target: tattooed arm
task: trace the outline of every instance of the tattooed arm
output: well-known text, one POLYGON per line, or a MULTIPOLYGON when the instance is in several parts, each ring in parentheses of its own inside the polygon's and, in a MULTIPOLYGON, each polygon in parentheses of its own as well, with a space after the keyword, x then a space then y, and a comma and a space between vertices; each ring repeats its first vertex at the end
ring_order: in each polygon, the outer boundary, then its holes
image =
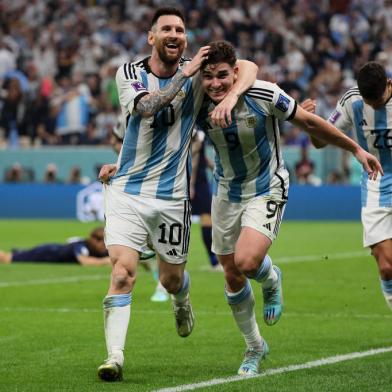
POLYGON ((173 100, 188 78, 195 74, 200 68, 202 61, 207 57, 209 48, 210 47, 206 46, 201 48, 195 57, 188 63, 184 69, 177 72, 170 83, 163 88, 145 95, 138 101, 135 108, 138 113, 144 117, 151 117, 173 100))
POLYGON ((138 102, 135 108, 138 113, 144 117, 148 117, 152 116, 172 101, 187 79, 182 70, 179 70, 173 78, 170 84, 169 84, 163 88, 151 93, 144 95, 138 102))

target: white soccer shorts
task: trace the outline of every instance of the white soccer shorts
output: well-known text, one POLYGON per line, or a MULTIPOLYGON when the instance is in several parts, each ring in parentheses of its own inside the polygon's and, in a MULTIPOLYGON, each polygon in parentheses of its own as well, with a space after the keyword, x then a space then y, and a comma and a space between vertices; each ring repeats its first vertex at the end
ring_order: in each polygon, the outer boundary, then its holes
POLYGON ((239 237, 242 227, 250 227, 258 231, 266 236, 273 242, 278 233, 285 207, 285 201, 272 196, 264 196, 256 197, 246 202, 236 203, 221 199, 218 197, 214 196, 212 202, 212 251, 218 255, 225 255, 234 253, 236 243, 239 237))
POLYGON ((105 216, 106 220, 105 231, 105 245, 121 245, 129 247, 141 252, 147 251, 148 247, 152 247, 162 260, 172 264, 180 264, 186 261, 188 252, 191 220, 191 209, 189 201, 184 200, 178 201, 157 199, 153 199, 142 196, 130 195, 113 185, 105 185, 104 189, 105 201, 105 216))
POLYGON ((371 246, 388 239, 392 239, 392 207, 363 207, 361 213, 362 222, 363 226, 363 246, 367 247, 371 246))

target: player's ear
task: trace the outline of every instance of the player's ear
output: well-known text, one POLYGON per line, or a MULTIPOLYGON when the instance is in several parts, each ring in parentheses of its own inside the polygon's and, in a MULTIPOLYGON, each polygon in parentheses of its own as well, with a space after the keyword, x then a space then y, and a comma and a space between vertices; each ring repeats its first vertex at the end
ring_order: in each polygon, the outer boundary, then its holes
POLYGON ((233 67, 234 79, 235 80, 236 80, 238 76, 238 72, 239 68, 238 65, 236 65, 233 67))
POLYGON ((147 41, 150 46, 153 46, 155 41, 155 39, 153 31, 150 30, 148 33, 147 41))
POLYGON ((185 42, 184 49, 188 48, 187 47, 187 34, 185 34, 185 42))

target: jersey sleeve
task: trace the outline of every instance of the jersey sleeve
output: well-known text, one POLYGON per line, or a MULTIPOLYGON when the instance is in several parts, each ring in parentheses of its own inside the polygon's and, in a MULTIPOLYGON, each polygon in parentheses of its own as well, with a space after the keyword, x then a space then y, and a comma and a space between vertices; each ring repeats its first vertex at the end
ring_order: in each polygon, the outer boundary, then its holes
POLYGON ((341 105, 340 101, 339 101, 336 106, 335 110, 331 113, 328 119, 328 123, 329 122, 336 127, 346 133, 352 131, 353 125, 353 124, 348 111, 348 106, 347 104, 343 106, 341 105))
POLYGON ((124 64, 118 68, 116 75, 116 82, 120 103, 122 106, 128 110, 130 114, 135 114, 134 110, 137 103, 143 96, 148 94, 148 91, 140 78, 140 81, 134 73, 131 74, 129 64, 124 64))
POLYGON ((253 86, 247 91, 246 95, 251 96, 267 115, 276 116, 280 120, 291 120, 295 116, 297 105, 296 100, 282 90, 278 85, 268 82, 256 80, 253 86))
POLYGON ((78 241, 73 244, 73 251, 76 258, 81 255, 84 256, 89 256, 90 253, 86 244, 85 241, 78 241))

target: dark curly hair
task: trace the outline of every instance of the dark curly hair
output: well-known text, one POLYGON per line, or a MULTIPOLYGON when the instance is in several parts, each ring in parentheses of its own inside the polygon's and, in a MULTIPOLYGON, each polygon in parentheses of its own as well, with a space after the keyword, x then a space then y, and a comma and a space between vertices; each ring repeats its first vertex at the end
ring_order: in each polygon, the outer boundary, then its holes
POLYGON ((223 41, 214 41, 207 44, 210 48, 208 55, 208 59, 204 60, 202 64, 202 69, 206 67, 207 65, 221 63, 221 62, 228 63, 231 67, 235 66, 237 59, 234 47, 231 43, 221 40, 223 41))
POLYGON ((383 66, 376 62, 372 61, 367 63, 360 68, 357 79, 358 88, 363 98, 370 100, 376 100, 380 99, 383 95, 387 84, 387 77, 386 72, 383 66))

